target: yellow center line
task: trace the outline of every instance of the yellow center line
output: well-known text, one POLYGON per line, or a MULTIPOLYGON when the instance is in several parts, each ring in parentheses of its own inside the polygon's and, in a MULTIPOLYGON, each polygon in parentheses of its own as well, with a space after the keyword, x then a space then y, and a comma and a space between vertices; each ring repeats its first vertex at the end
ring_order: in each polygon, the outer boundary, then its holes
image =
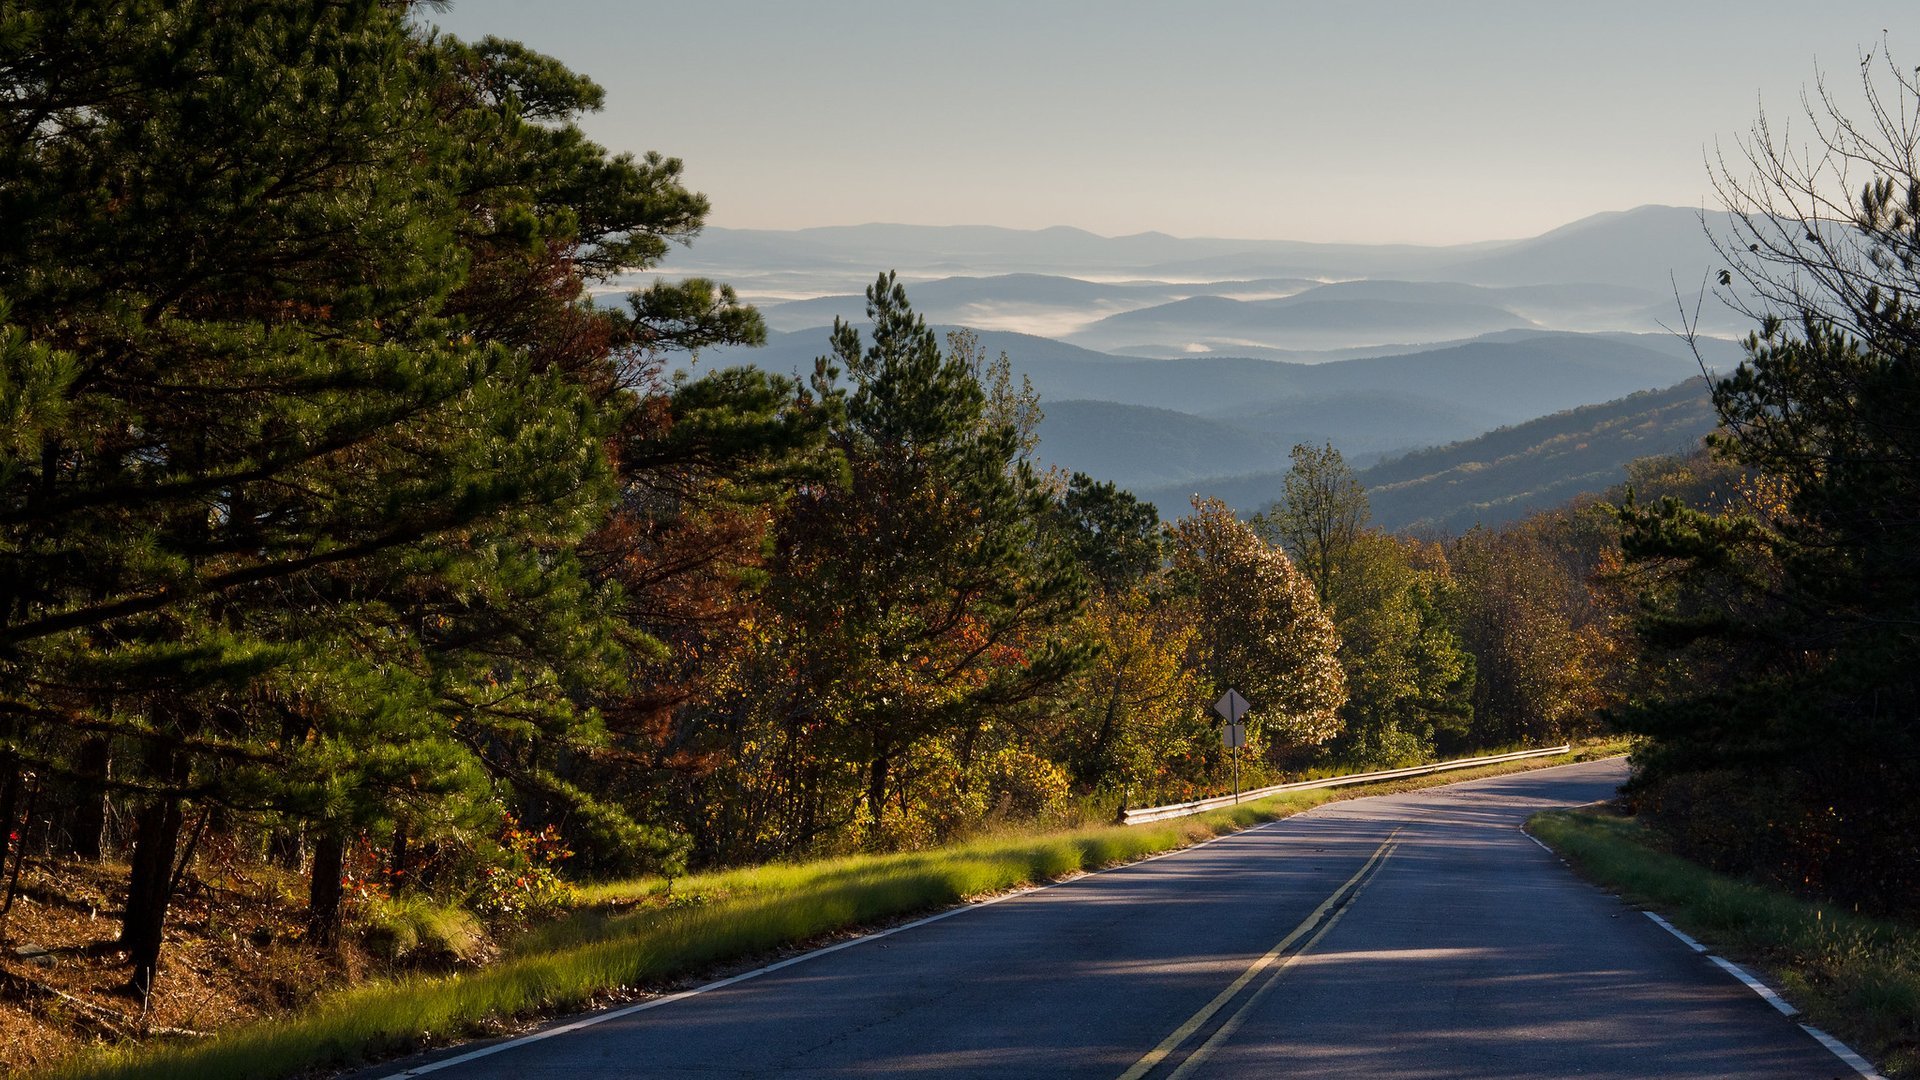
MULTIPOLYGON (((1168 1076, 1167 1080, 1182 1080, 1195 1070, 1232 1037, 1249 1013, 1279 981, 1284 971, 1313 948, 1344 916, 1353 906, 1349 903, 1336 912, 1295 952, 1289 955, 1276 966, 1268 979, 1249 996, 1246 1001, 1225 1020, 1207 1040, 1194 1050, 1178 1068, 1168 1076)), ((1355 899, 1371 880, 1370 875, 1353 891, 1351 899, 1355 899)), ((1392 852, 1389 848, 1375 869, 1376 876, 1379 867, 1392 852)))
POLYGON ((1268 951, 1256 960, 1231 984, 1194 1014, 1120 1076, 1118 1080, 1137 1080, 1147 1074, 1190 1037, 1238 993, 1297 941, 1311 931, 1388 853, 1400 829, 1396 827, 1357 872, 1338 888, 1297 926, 1268 951))

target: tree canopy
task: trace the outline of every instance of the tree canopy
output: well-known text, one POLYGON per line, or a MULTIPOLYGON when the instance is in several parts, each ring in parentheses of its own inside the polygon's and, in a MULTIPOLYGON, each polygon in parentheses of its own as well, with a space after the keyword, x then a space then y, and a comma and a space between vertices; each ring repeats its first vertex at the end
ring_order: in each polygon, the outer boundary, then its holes
POLYGON ((1920 180, 1912 150, 1920 130, 1920 83, 1888 58, 1870 56, 1860 69, 1867 115, 1848 118, 1824 89, 1809 104, 1817 155, 1802 155, 1762 119, 1744 148, 1748 174, 1723 169, 1717 186, 1737 225, 1722 285, 1742 285, 1759 324, 1739 369, 1712 385, 1723 428, 1711 441, 1714 454, 1739 477, 1736 497, 1717 506, 1691 506, 1672 496, 1624 503, 1624 549, 1638 572, 1647 609, 1640 630, 1650 655, 1672 673, 1622 713, 1625 724, 1654 738, 1643 788, 1681 838, 1718 861, 1878 906, 1909 909, 1920 888, 1911 841, 1917 829, 1920 684, 1912 662, 1920 643, 1920 310, 1914 304, 1920 180), (1779 792, 1778 799, 1732 803, 1744 844, 1703 843, 1676 808, 1699 802, 1690 792, 1729 776, 1779 792))

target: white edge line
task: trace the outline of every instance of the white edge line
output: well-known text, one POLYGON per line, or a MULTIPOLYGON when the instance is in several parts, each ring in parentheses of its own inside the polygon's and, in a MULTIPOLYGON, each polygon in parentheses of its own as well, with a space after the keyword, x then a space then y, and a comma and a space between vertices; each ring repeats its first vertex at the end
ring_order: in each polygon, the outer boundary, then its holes
POLYGON ((938 913, 892 927, 866 933, 739 974, 637 1004, 596 1013, 571 1022, 493 1043, 466 1053, 409 1068, 384 1076, 379 1080, 408 1080, 508 1050, 658 1007, 778 971, 794 965, 1007 900, 1053 889, 1072 882, 1176 855, 1280 823, 1280 818, 1191 844, 1086 873, 1066 880, 1033 886, 975 901, 966 901, 938 913))
POLYGON ((1520 830, 1521 834, 1545 851, 1557 855, 1553 848, 1548 845, 1534 836, 1523 827, 1520 830))
POLYGON ((582 1029, 748 980, 815 958, 953 916, 963 912, 1052 886, 1048 885, 1018 891, 976 902, 971 902, 904 924, 872 932, 693 988, 632 1005, 590 1015, 568 1023, 500 1041, 457 1056, 413 1067, 387 1076, 382 1080, 404 1080, 489 1056, 502 1051, 582 1029))
POLYGON ((1658 914, 1652 911, 1643 911, 1645 915, 1658 925, 1680 940, 1696 953, 1704 953, 1708 951, 1706 946, 1682 931, 1658 914))
POLYGON ((1708 955, 1710 961, 1728 972, 1784 1015, 1791 1018, 1799 1014, 1799 1010, 1787 1002, 1778 994, 1747 972, 1740 966, 1715 955, 1708 955))
POLYGON ((1875 1070, 1872 1064, 1853 1051, 1834 1037, 1819 1029, 1806 1024, 1800 1024, 1801 1028, 1856 1071, 1865 1080, 1886 1080, 1883 1076, 1875 1070))
MULTIPOLYGON (((1864 1080, 1886 1080, 1868 1061, 1834 1037, 1817 1028, 1801 1023, 1803 1030, 1851 1068, 1864 1080)), ((1780 995, 1737 965, 1715 955, 1708 955, 1708 959, 1732 975, 1788 1018, 1796 1017, 1800 1011, 1783 999, 1780 995)), ((1642 911, 1646 916, 1697 953, 1708 953, 1706 947, 1653 911, 1642 911)), ((1522 828, 1522 834, 1549 851, 1553 850, 1522 828)))

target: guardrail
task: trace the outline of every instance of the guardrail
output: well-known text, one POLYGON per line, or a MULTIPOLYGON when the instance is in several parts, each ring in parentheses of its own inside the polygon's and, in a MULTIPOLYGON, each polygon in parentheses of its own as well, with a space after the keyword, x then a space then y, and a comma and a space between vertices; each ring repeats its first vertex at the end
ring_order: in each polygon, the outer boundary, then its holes
POLYGON ((1274 785, 1241 793, 1161 806, 1122 810, 1122 824, 1132 825, 1191 815, 1287 791, 1334 787, 1383 780, 1424 775, 1457 769, 1567 753, 1572 749, 1569 745, 1483 757, 1464 759, 1400 769, 1348 775, 1274 785))

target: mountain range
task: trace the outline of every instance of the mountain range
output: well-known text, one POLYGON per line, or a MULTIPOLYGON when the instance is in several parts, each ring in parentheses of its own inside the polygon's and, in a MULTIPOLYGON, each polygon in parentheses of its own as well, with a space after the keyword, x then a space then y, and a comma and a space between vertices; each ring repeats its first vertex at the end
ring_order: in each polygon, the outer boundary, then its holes
MULTIPOLYGON (((1717 425, 1703 378, 1696 377, 1662 390, 1640 392, 1615 401, 1577 408, 1488 432, 1477 437, 1392 458, 1358 469, 1355 477, 1367 491, 1374 521, 1391 530, 1457 533, 1478 525, 1497 525, 1585 494, 1602 491, 1626 479, 1626 463, 1645 456, 1686 453, 1717 425)), ((1219 498, 1248 515, 1269 506, 1281 492, 1285 463, 1270 470, 1135 488, 1135 493, 1171 517, 1183 513, 1194 495, 1219 498)))
MULTIPOLYGON (((1726 229, 1723 218, 1669 206, 1593 216, 1530 239, 1448 247, 1335 245, 1138 235, 1108 238, 1071 229, 1015 230, 982 227, 854 226, 784 232, 709 229, 675 270, 727 279, 761 308, 772 330, 764 349, 710 349, 694 366, 747 363, 804 376, 825 348, 833 321, 865 322, 862 288, 880 268, 897 268, 916 309, 939 329, 969 326, 989 353, 1005 352, 1041 396, 1040 462, 1114 481, 1158 501, 1205 488, 1249 512, 1270 499, 1293 444, 1331 442, 1364 472, 1382 521, 1398 526, 1465 527, 1617 480, 1623 452, 1666 452, 1692 443, 1712 425, 1699 375, 1738 363, 1741 316, 1699 292, 1720 261, 1707 232, 1726 229), (1688 341, 1666 329, 1690 323, 1703 334, 1688 341)), ((1162 509, 1179 513, 1185 494, 1162 509)))

